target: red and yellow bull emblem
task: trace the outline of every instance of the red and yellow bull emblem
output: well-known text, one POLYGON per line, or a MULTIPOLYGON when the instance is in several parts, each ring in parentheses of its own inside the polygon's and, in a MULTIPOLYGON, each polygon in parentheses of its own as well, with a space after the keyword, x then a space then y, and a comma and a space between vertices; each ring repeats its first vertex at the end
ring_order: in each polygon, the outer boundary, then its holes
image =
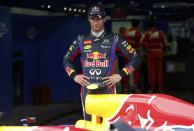
POLYGON ((75 70, 69 67, 68 67, 65 69, 67 73, 69 76, 74 72, 75 72, 75 70))
POLYGON ((123 68, 123 70, 127 75, 131 74, 134 70, 135 69, 131 66, 130 66, 126 68, 123 68))
POLYGON ((106 53, 102 53, 95 51, 96 52, 88 53, 87 54, 87 58, 95 60, 102 59, 106 59, 106 53))
POLYGON ((87 59, 91 59, 94 61, 90 61, 86 60, 83 62, 84 67, 108 67, 109 65, 109 60, 106 60, 106 53, 101 53, 97 51, 91 53, 87 53, 86 57, 87 59), (105 60, 102 60, 103 59, 105 60))

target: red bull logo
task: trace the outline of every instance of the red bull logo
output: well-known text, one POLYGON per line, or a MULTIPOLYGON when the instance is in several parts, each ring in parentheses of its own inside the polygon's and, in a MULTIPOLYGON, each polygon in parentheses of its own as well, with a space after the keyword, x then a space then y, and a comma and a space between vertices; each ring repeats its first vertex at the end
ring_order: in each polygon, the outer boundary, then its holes
POLYGON ((87 56, 86 57, 90 59, 96 60, 101 59, 106 59, 106 53, 102 53, 95 51, 97 52, 87 53, 87 56))
POLYGON ((123 67, 123 71, 128 75, 131 74, 134 70, 135 69, 131 66, 124 68, 123 67))
POLYGON ((65 69, 67 73, 69 76, 74 72, 75 72, 75 70, 69 67, 68 67, 65 69))
POLYGON ((133 94, 126 97, 126 98, 122 104, 122 105, 119 110, 115 114, 117 115, 114 115, 110 118, 107 120, 111 123, 114 123, 120 119, 124 120, 128 124, 133 127, 140 127, 147 130, 152 131, 176 131, 176 129, 185 130, 193 130, 194 128, 194 105, 180 100, 174 97, 166 95, 160 94, 153 95, 141 94, 133 94))
POLYGON ((100 60, 94 60, 90 62, 86 60, 85 60, 83 64, 84 67, 108 67, 109 65, 109 60, 105 60, 101 62, 100 60))

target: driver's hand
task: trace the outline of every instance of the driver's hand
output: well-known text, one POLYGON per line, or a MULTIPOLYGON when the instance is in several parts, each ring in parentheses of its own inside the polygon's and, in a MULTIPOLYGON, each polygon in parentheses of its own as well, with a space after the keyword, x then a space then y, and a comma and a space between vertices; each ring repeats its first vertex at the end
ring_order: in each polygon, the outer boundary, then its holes
POLYGON ((80 75, 76 75, 74 78, 74 81, 82 86, 87 86, 89 83, 87 80, 90 78, 82 74, 78 74, 80 75))
POLYGON ((109 88, 112 87, 122 79, 123 78, 119 75, 121 74, 115 74, 111 75, 112 76, 102 78, 103 81, 104 79, 103 84, 106 84, 109 88))

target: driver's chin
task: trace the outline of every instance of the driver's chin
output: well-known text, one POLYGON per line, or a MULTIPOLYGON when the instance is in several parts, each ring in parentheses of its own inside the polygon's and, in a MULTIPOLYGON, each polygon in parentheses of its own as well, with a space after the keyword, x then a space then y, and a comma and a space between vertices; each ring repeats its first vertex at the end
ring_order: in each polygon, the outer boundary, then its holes
POLYGON ((96 27, 94 29, 95 32, 99 32, 100 30, 100 28, 96 27))

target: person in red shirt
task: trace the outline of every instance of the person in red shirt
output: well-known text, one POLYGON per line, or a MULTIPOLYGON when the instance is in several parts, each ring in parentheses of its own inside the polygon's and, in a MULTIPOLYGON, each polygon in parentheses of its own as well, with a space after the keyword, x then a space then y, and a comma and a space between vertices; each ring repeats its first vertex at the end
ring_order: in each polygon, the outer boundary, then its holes
POLYGON ((163 50, 167 42, 166 37, 164 33, 164 32, 158 30, 155 26, 155 22, 154 20, 150 20, 148 23, 148 31, 145 32, 141 40, 141 43, 143 47, 147 49, 147 57, 149 72, 149 78, 150 88, 149 92, 152 93, 155 91, 155 87, 156 85, 158 86, 158 90, 161 94, 163 91, 163 86, 164 82, 163 73, 163 50))

